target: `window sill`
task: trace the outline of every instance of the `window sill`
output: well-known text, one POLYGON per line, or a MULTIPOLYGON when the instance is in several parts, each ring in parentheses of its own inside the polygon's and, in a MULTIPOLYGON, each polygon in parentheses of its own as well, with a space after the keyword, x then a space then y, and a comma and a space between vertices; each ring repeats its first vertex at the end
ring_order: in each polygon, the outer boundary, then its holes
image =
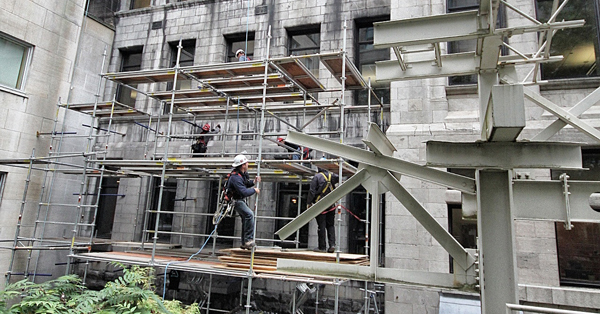
POLYGON ((446 86, 446 94, 447 96, 458 95, 473 94, 477 94, 478 92, 478 88, 477 84, 470 84, 468 85, 456 85, 446 86))
POLYGON ((28 99, 29 97, 27 94, 20 90, 15 89, 8 87, 0 85, 0 92, 4 92, 8 93, 21 97, 28 99))
POLYGON ((584 78, 562 79, 548 80, 547 83, 540 84, 540 90, 543 91, 555 90, 572 89, 583 89, 598 88, 600 85, 600 77, 593 77, 589 78, 584 78))

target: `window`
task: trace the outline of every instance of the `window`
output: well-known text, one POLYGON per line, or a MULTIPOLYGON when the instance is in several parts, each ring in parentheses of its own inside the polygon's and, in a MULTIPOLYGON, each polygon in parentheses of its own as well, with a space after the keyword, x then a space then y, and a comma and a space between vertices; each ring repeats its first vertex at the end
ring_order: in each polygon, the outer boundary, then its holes
MULTIPOLYGON (((310 25, 308 26, 304 26, 300 28, 288 29, 288 54, 296 56, 320 53, 320 25, 310 25)), ((304 58, 300 60, 317 78, 319 73, 319 61, 318 57, 314 57, 310 58, 304 58)))
POLYGON ((24 84, 27 72, 31 59, 33 48, 32 46, 8 35, 0 32, 0 70, 0 85, 13 89, 22 90, 24 89, 24 84))
MULTIPOLYGON (((195 46, 196 43, 195 40, 187 40, 182 42, 182 47, 180 55, 179 66, 182 67, 191 66, 194 64, 195 46)), ((170 67, 175 67, 177 62, 178 47, 179 43, 178 41, 169 43, 171 54, 170 67)), ((184 89, 192 89, 192 80, 178 80, 176 90, 184 89)), ((172 82, 167 83, 167 90, 172 90, 172 82)))
MULTIPOLYGON (((141 70, 142 54, 142 47, 135 47, 135 48, 124 50, 120 50, 121 56, 122 56, 121 71, 125 72, 128 71, 134 71, 141 70)), ((137 95, 137 91, 128 87, 123 85, 119 85, 117 91, 117 101, 127 105, 134 106, 137 95)), ((137 85, 131 87, 137 88, 137 85)))
POLYGON ((248 32, 246 41, 246 33, 241 33, 229 35, 226 35, 225 38, 227 45, 227 53, 226 62, 237 62, 238 58, 235 56, 235 52, 239 49, 244 50, 247 57, 251 60, 253 59, 254 43, 254 32, 248 32))
MULTIPOLYGON (((599 4, 598 0, 571 0, 557 16, 556 21, 584 19, 586 24, 582 27, 565 29, 557 31, 552 40, 550 51, 551 55, 563 55, 563 60, 556 62, 542 63, 541 70, 542 79, 553 79, 570 78, 593 77, 599 76, 600 73, 597 65, 599 58, 599 49, 598 45, 599 31, 599 4)), ((537 18, 542 22, 546 22, 551 17, 553 0, 537 0, 537 18)))
MULTIPOLYGON (((278 196, 277 217, 295 218, 300 214, 299 201, 298 199, 299 185, 294 183, 278 183, 278 196)), ((308 224, 300 228, 299 235, 299 248, 308 248, 308 224)), ((309 189, 309 184, 305 184, 302 186, 301 207, 306 209, 306 199, 309 189)), ((276 242, 275 244, 281 247, 288 248, 294 248, 297 246, 293 243, 287 242, 276 242)), ((275 230, 279 230, 289 222, 289 220, 276 220, 275 230)), ((296 240, 296 233, 285 239, 293 241, 296 240)), ((274 235, 274 239, 278 239, 278 237, 274 235)))
MULTIPOLYGON (((376 82, 375 61, 390 60, 390 52, 388 48, 382 49, 374 49, 373 44, 374 33, 373 26, 374 22, 389 20, 389 16, 365 20, 356 21, 356 28, 357 32, 355 36, 357 43, 356 65, 366 80, 371 79, 371 85, 378 98, 384 103, 389 103, 390 99, 390 83, 380 83, 376 82)), ((357 91, 357 105, 368 104, 368 90, 357 91)), ((370 103, 375 104, 378 103, 372 99, 370 103)))
MULTIPOLYGON (((447 13, 472 10, 476 10, 480 7, 480 0, 447 0, 447 13)), ((465 40, 448 42, 447 50, 449 54, 454 53, 467 52, 476 50, 477 40, 473 39, 471 40, 465 40)), ((471 74, 473 75, 453 76, 448 78, 449 85, 454 85, 477 84, 477 74, 471 74)), ((503 4, 500 4, 498 11, 498 17, 496 23, 496 27, 499 28, 506 27, 505 9, 503 4)), ((508 54, 508 50, 505 47, 501 47, 501 54, 504 55, 508 54)), ((506 43, 507 39, 504 40, 506 43)))
POLYGON ((120 4, 119 0, 88 0, 87 5, 87 11, 89 16, 101 22, 109 25, 115 27, 115 14, 119 9, 120 4))
POLYGON ((95 224, 97 238, 103 238, 110 239, 112 233, 114 218, 118 195, 119 182, 119 178, 111 177, 104 177, 102 180, 102 187, 99 198, 95 224))
POLYGON ((2 202, 3 193, 6 182, 7 174, 6 172, 0 172, 0 206, 2 202))
POLYGON ((141 8, 150 7, 151 5, 151 0, 131 0, 131 4, 130 9, 137 9, 141 8))
MULTIPOLYGON (((173 231, 173 213, 165 213, 174 211, 177 186, 177 181, 171 178, 164 181, 163 193, 160 206, 160 212, 158 226, 158 232, 169 232, 173 231)), ((152 211, 159 211, 158 203, 160 190, 161 178, 157 177, 153 179, 153 190, 152 211)), ((148 234, 151 239, 154 235, 154 233, 156 226, 157 213, 150 213, 146 228, 149 232, 148 234)), ((158 233, 158 242, 169 243, 171 238, 171 234, 162 233, 158 233)))
MULTIPOLYGON (((600 287, 600 259, 598 258, 600 253, 600 224, 596 223, 573 223, 573 230, 566 230, 562 222, 555 223, 559 270, 560 284, 564 286, 600 287)), ((597 181, 600 177, 600 148, 582 148, 582 159, 583 167, 590 170, 571 171, 557 170, 552 170, 552 179, 558 180, 561 174, 566 172, 569 176, 569 180, 592 180, 597 181)))

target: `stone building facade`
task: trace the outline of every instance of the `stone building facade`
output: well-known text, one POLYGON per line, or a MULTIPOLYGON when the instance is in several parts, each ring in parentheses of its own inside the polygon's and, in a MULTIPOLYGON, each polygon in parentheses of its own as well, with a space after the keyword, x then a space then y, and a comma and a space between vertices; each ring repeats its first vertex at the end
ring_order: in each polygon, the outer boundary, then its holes
MULTIPOLYGON (((232 61, 234 51, 241 46, 255 60, 292 55, 295 48, 321 53, 340 51, 345 44, 351 60, 367 69, 370 57, 359 53, 371 43, 362 41, 362 31, 368 33, 372 22, 441 14, 469 7, 470 1, 355 1, 327 0, 289 1, 121 0, 116 11, 114 25, 107 25, 94 18, 85 18, 85 0, 71 0, 55 4, 37 1, 7 0, 0 7, 0 40, 8 38, 33 52, 25 82, 22 86, 7 88, 0 84, 0 125, 2 158, 28 158, 34 147, 36 156, 46 156, 52 143, 48 137, 36 137, 32 129, 51 132, 58 99, 69 102, 93 102, 98 89, 104 100, 111 100, 115 94, 134 105, 136 109, 155 114, 167 111, 156 101, 140 94, 171 89, 167 84, 140 84, 137 95, 110 82, 101 81, 98 73, 173 67, 180 39, 187 55, 183 60, 188 66, 232 61), (291 43, 296 36, 304 40, 318 38, 316 46, 298 41, 299 48, 291 43), (100 61, 106 49, 106 63, 100 61)), ((425 164, 425 142, 431 140, 473 142, 480 138, 479 107, 476 84, 451 84, 447 77, 391 83, 388 95, 385 84, 379 86, 384 104, 389 104, 389 110, 367 114, 364 110, 347 114, 343 142, 360 148, 370 120, 381 125, 397 150, 395 157, 421 164, 425 164)), ((575 253, 559 252, 561 245, 574 239, 564 235, 560 224, 543 221, 515 221, 520 300, 528 304, 549 304, 555 307, 593 311, 600 309, 599 278, 590 270, 585 281, 564 267, 578 257, 575 253)), ((392 195, 385 195, 385 228, 382 264, 390 268, 447 273, 451 271, 451 260, 446 252, 392 195)), ((140 241, 144 235, 144 210, 149 204, 148 191, 156 188, 158 182, 139 178, 121 178, 116 189, 117 198, 112 218, 102 222, 103 236, 115 241, 140 241)), ((400 181, 434 217, 466 246, 474 244, 473 220, 460 218, 460 199, 443 187, 405 177, 400 181)), ((448 297, 476 298, 476 293, 406 285, 385 284, 385 311, 391 313, 439 313, 448 297)), ((138 124, 117 117, 112 123, 116 131, 128 135, 97 140, 96 150, 108 147, 107 159, 142 159, 165 148, 162 140, 138 124)), ((530 87, 562 107, 569 108, 598 87, 600 80, 593 70, 575 77, 550 77, 546 84, 530 87)), ((17 168, 2 166, 4 192, 0 199, 0 239, 13 239, 27 172, 17 168)), ((207 212, 214 202, 215 181, 168 181, 174 211, 207 212), (195 199, 191 202, 174 200, 195 199)), ((276 182, 265 183, 260 199, 259 216, 277 216, 282 194, 288 187, 276 182)), ((529 140, 553 121, 554 117, 526 100, 527 125, 519 140, 529 140)), ((245 116, 236 123, 226 124, 224 117, 196 116, 195 123, 225 126, 222 133, 257 132, 256 117, 245 116)), ((258 137, 238 141, 220 136, 209 147, 209 152, 257 152, 258 137)), ((555 141, 582 142, 592 167, 598 160, 597 143, 575 130, 566 127, 550 140, 555 141)), ((185 219, 175 217, 169 223, 171 230, 186 233, 210 233, 208 217, 185 219)), ((61 111, 59 118, 72 130, 87 132, 83 125, 90 119, 78 113, 61 111)), ((333 114, 315 122, 310 131, 336 131, 340 125, 339 115, 333 114)), ((53 200, 71 199, 73 178, 57 179, 53 200)), ((530 34, 507 39, 512 46, 526 50, 536 50, 536 35, 530 34)), ((200 247, 202 238, 183 235, 170 237, 167 242, 192 249, 200 247)), ((191 142, 188 138, 171 140, 168 147, 173 156, 187 156, 191 142)), ((64 270, 52 264, 65 257, 57 253, 46 253, 41 269, 54 275, 64 270)), ((277 290, 281 295, 292 293, 293 285, 258 282, 257 291, 277 290)), ((551 179, 557 175, 548 171, 519 169, 517 175, 533 179, 551 179)), ((541 1, 508 1, 533 16, 537 15, 541 1)), ((170 130, 174 134, 194 134, 196 129, 180 117, 170 130)), ((265 129, 272 134, 285 134, 289 127, 276 119, 268 118, 265 129)), ((327 87, 335 89, 338 83, 321 64, 314 69, 327 87)), ((277 224, 260 222, 257 238, 273 239, 277 224)), ((528 23, 526 19, 507 9, 504 21, 507 27, 528 23)), ((600 119, 595 105, 581 117, 597 129, 600 125, 600 119)), ((303 113, 289 112, 280 114, 289 124, 302 125, 303 113)), ((356 232, 351 216, 343 215, 342 230, 344 237, 356 232)), ((38 196, 31 192, 24 216, 34 217, 38 196)), ((353 285, 342 293, 348 300, 360 300, 359 285, 353 285)), ((346 105, 364 105, 362 98, 354 92, 345 94, 346 105)), ((83 140, 66 141, 62 151, 75 151, 87 142, 83 140)), ((340 244, 342 251, 358 253, 362 246, 343 240, 340 244)), ((319 93, 319 101, 333 102, 341 96, 338 92, 319 93)), ((316 226, 311 223, 306 246, 316 247, 316 226)), ((38 194, 45 184, 37 173, 30 184, 38 194)), ((0 254, 3 267, 8 268, 10 253, 4 249, 0 254)), ((347 207, 364 195, 359 192, 343 201, 347 207)), ((282 151, 268 142, 263 151, 275 154, 282 151)), ((523 65, 516 70, 523 78, 532 67, 523 65)), ((587 8, 596 1, 582 0, 573 4, 587 8)), ((598 226, 578 226, 589 232, 597 232, 598 226)), ((331 302, 332 290, 328 286, 323 295, 331 302)), ((22 225, 25 230, 33 228, 32 218, 22 225)), ((240 226, 238 221, 232 228, 238 235, 240 226)), ((28 256, 19 254, 17 261, 24 261, 28 256)), ((164 122, 157 131, 167 132, 164 122)), ((66 227, 55 232, 64 236, 66 227)), ((351 303, 346 310, 356 311, 351 303)), ((258 245, 272 245, 271 240, 258 245)))

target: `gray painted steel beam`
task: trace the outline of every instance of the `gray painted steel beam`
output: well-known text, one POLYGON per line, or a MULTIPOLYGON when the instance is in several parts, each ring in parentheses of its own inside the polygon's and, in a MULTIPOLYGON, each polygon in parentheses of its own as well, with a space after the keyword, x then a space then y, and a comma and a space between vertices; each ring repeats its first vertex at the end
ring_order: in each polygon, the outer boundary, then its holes
POLYGON ((519 302, 518 295, 514 228, 513 223, 512 204, 511 171, 485 171, 477 170, 476 175, 478 189, 477 193, 478 213, 478 231, 480 254, 480 277, 482 308, 480 313, 504 313, 506 303, 514 304, 519 302))
POLYGON ((439 273, 377 267, 374 273, 369 266, 363 266, 333 263, 310 261, 303 261, 299 264, 298 260, 284 259, 277 259, 277 270, 286 272, 303 274, 324 275, 335 277, 345 278, 363 281, 372 281, 390 283, 411 283, 423 285, 454 288, 467 282, 464 275, 458 275, 446 273, 439 273))
POLYGON ((369 131, 366 138, 362 141, 377 155, 381 155, 392 156, 394 151, 397 149, 394 146, 376 124, 370 123, 369 127, 369 131))
POLYGON ((470 178, 419 165, 388 156, 378 156, 372 152, 331 141, 293 131, 289 131, 286 141, 303 146, 359 162, 379 168, 398 173, 451 188, 470 194, 475 194, 475 181, 470 178))
POLYGON ((479 22, 477 10, 461 12, 397 20, 374 23, 374 47, 377 49, 398 46, 403 46, 460 40, 473 39, 479 37, 479 22))
POLYGON ((476 74, 480 65, 480 57, 476 56, 474 52, 469 52, 465 53, 461 53, 442 55, 440 60, 444 67, 438 67, 434 59, 430 59, 411 61, 411 55, 405 56, 405 61, 410 64, 404 72, 396 60, 384 61, 376 62, 376 77, 378 82, 387 82, 401 80, 406 80, 432 78, 441 77, 476 74))
POLYGON ((565 110, 538 94, 534 92, 527 88, 524 88, 524 93, 526 97, 532 101, 557 117, 564 122, 579 130, 585 134, 600 142, 600 131, 596 130, 596 129, 577 117, 577 115, 565 110))
MULTIPOLYGON (((563 185, 561 181, 544 181, 522 180, 515 180, 513 183, 513 196, 515 208, 515 218, 533 220, 566 221, 566 215, 565 198, 563 192, 563 185)), ((600 193, 600 181, 568 181, 569 189, 570 218, 571 222, 585 222, 600 223, 600 212, 593 210, 590 205, 592 201, 592 193, 600 193)))
POLYGON ((333 204, 344 196, 348 194, 357 187, 364 181, 369 179, 370 175, 367 170, 362 169, 328 194, 293 220, 280 229, 275 234, 279 236, 281 240, 285 239, 305 225, 311 220, 333 205, 333 204))
MULTIPOLYGON (((587 110, 600 101, 600 87, 599 87, 579 102, 568 111, 569 113, 579 117, 582 114, 587 110)), ((560 119, 558 119, 537 135, 531 139, 534 141, 545 141, 551 138, 555 134, 568 124, 560 119)))
POLYGON ((475 258, 465 250, 463 246, 445 229, 439 223, 390 173, 381 181, 389 190, 419 222, 454 259, 465 271, 474 264, 475 258))
POLYGON ((545 168, 558 169, 562 168, 575 169, 581 169, 581 150, 579 144, 535 142, 496 142, 456 143, 433 141, 428 141, 426 145, 426 158, 428 166, 455 168, 481 168, 502 169, 525 168, 545 168))

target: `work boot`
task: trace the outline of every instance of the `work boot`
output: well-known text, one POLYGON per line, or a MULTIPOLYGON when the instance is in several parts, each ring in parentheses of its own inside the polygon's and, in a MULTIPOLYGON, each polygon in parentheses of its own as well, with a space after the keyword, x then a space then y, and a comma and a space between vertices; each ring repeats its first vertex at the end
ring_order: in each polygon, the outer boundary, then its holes
POLYGON ((334 253, 335 251, 335 247, 329 247, 327 250, 328 253, 334 253))
POLYGON ((250 250, 257 245, 255 244, 254 240, 250 240, 250 241, 245 242, 247 243, 242 244, 240 248, 243 249, 250 250))

